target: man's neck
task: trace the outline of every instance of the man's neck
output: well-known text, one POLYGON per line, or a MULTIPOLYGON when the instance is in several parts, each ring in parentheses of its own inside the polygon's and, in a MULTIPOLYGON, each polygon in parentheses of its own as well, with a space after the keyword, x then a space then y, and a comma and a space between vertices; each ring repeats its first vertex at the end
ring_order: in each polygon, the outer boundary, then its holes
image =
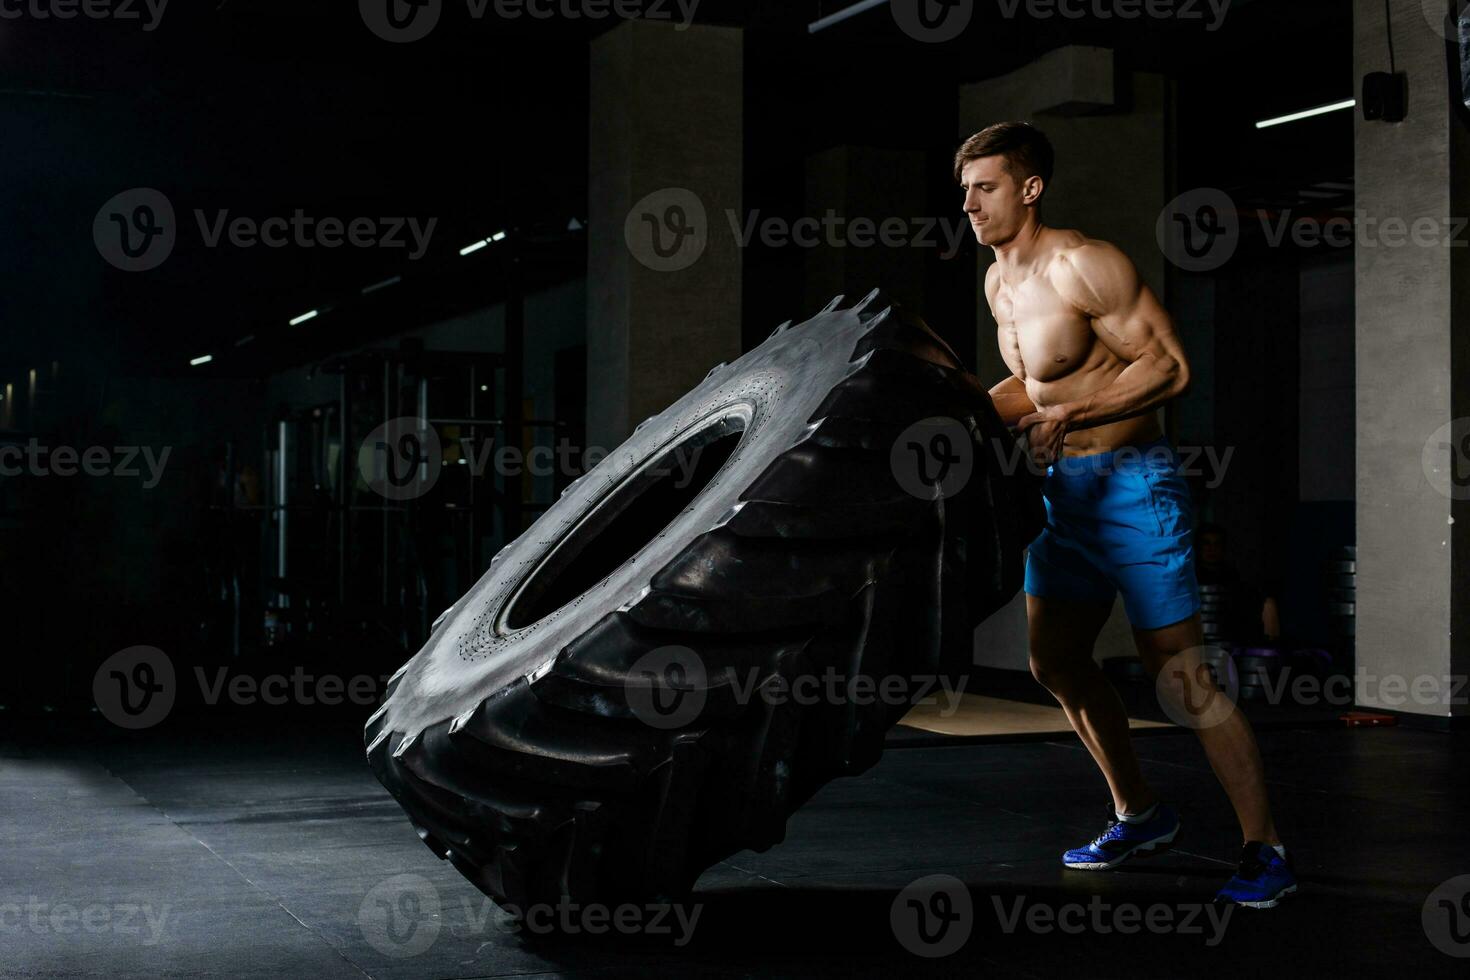
POLYGON ((993 250, 1002 275, 1007 281, 1016 282, 1028 278, 1036 272, 1044 260, 1046 227, 1037 220, 1031 217, 1016 236, 1008 241, 994 246, 993 250))

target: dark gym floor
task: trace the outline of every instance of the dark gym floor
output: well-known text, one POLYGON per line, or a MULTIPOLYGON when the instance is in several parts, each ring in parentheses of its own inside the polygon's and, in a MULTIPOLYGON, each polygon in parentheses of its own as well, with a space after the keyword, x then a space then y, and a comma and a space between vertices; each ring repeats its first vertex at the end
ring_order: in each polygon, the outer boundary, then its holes
POLYGON ((1148 777, 1184 810, 1184 834, 1177 849, 1112 873, 1069 872, 1058 864, 1058 852, 1099 830, 1105 787, 1076 739, 935 746, 896 740, 873 771, 829 785, 791 820, 786 842, 762 854, 742 852, 706 873, 693 900, 699 915, 690 941, 522 937, 503 930, 482 895, 426 849, 363 763, 356 718, 275 719, 255 716, 173 724, 131 735, 87 722, 14 725, 0 747, 0 974, 7 977, 352 977, 945 975, 1191 977, 1217 974, 1463 976, 1465 964, 1432 946, 1420 917, 1428 895, 1444 880, 1470 871, 1466 821, 1470 736, 1397 728, 1296 727, 1264 730, 1260 738, 1284 835, 1294 850, 1303 889, 1289 904, 1271 912, 1200 910, 1227 876, 1239 844, 1231 815, 1192 735, 1180 732, 1137 740, 1148 777), (901 889, 929 875, 952 875, 967 884, 972 918, 954 920, 964 945, 946 957, 919 956, 940 947, 900 943, 889 914, 901 889), (1188 930, 1119 934, 1112 926, 1137 927, 1152 908, 1188 930), (359 912, 385 895, 405 917, 380 928, 359 912), (1071 931, 1028 929, 1032 915, 1059 915, 1071 931), (403 881, 420 904, 403 905, 403 881))

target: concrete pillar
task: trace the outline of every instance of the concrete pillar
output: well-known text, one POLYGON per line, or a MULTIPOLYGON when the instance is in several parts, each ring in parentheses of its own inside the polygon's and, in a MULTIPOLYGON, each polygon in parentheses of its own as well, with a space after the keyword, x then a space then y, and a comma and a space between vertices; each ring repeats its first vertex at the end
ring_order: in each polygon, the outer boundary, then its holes
MULTIPOLYGON (((1442 679, 1470 670, 1470 623, 1465 615, 1470 588, 1470 489, 1453 481, 1470 466, 1466 451, 1470 405, 1470 249, 1443 245, 1444 229, 1453 229, 1453 218, 1470 214, 1470 133, 1450 105, 1444 37, 1428 23, 1421 0, 1391 0, 1397 69, 1408 74, 1408 118, 1396 124, 1356 119, 1356 202, 1360 224, 1356 254, 1356 522, 1357 528, 1356 645, 1359 674, 1379 680, 1358 685, 1359 704, 1438 718, 1466 717, 1465 705, 1453 705, 1442 679), (1421 222, 1440 230, 1431 244, 1417 244, 1402 231, 1421 222), (1423 698, 1412 693, 1417 678, 1436 678, 1440 699, 1423 698)), ((1389 70, 1383 0, 1354 0, 1355 83, 1367 72, 1389 70)))
POLYGON ((740 213, 743 172, 743 33, 738 29, 704 26, 681 29, 657 21, 628 20, 592 42, 590 71, 588 315, 588 441, 593 447, 614 448, 645 418, 664 409, 704 378, 712 366, 740 355, 742 257, 727 216, 740 213))
MULTIPOLYGON (((959 132, 961 140, 997 121, 1028 121, 1045 131, 1057 151, 1056 172, 1041 209, 1047 225, 1074 229, 1118 245, 1134 260, 1145 280, 1161 297, 1165 295, 1165 258, 1156 241, 1155 224, 1169 197, 1169 102, 1166 81, 1158 75, 1121 71, 1111 50, 1084 46, 1062 47, 1005 76, 964 85, 960 89, 959 132)), ((976 664, 1021 670, 1027 666, 1025 599, 1021 594, 976 630, 976 664)), ((976 374, 989 385, 1001 381, 1009 372, 999 354, 995 323, 983 294, 984 274, 993 260, 991 250, 981 247, 977 294, 977 332, 976 374)), ((1120 600, 1097 642, 1096 655, 1100 658, 1134 654, 1133 640, 1120 600)))
MULTIPOLYGON (((879 287, 909 310, 923 309, 926 248, 911 242, 926 215, 925 189, 927 182, 924 152, 840 144, 807 157, 804 217, 822 221, 831 213, 844 220, 844 233, 831 236, 840 244, 831 244, 823 231, 823 244, 806 250, 804 313, 815 312, 839 293, 861 295, 879 287), (904 245, 887 245, 872 230, 896 218, 904 223, 904 245), (854 225, 865 219, 871 227, 854 225)), ((935 228, 925 233, 932 242, 945 242, 942 230, 935 228)))

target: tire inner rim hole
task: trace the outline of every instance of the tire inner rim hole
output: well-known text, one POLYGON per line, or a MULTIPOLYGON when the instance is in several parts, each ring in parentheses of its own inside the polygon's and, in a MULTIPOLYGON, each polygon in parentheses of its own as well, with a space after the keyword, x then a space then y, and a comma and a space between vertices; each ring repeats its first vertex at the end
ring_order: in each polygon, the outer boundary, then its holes
POLYGON ((678 517, 712 480, 740 444, 750 418, 746 411, 723 415, 693 431, 676 445, 665 449, 624 480, 580 521, 522 585, 502 617, 505 630, 514 631, 530 626, 572 602, 635 555, 678 517))

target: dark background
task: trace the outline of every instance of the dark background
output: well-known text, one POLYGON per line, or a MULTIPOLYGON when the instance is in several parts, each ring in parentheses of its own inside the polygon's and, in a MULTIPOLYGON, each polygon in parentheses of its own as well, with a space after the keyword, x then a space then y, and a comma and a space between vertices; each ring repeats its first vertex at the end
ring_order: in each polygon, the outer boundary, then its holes
MULTIPOLYGON (((0 573, 9 641, 30 666, 1 698, 18 711, 85 703, 94 665, 124 645, 153 644, 188 662, 240 656, 309 664, 343 658, 393 665, 418 646, 426 620, 460 595, 564 480, 496 486, 472 504, 486 515, 476 530, 428 515, 332 514, 340 491, 315 472, 301 473, 304 539, 292 542, 300 581, 272 582, 271 514, 230 514, 230 475, 250 466, 264 480, 277 420, 330 407, 319 386, 338 356, 416 336, 431 352, 438 344, 429 328, 537 294, 524 325, 527 345, 504 360, 506 333, 482 338, 500 414, 548 417, 574 440, 585 415, 586 242, 588 153, 588 41, 617 22, 472 21, 453 3, 429 40, 394 47, 369 34, 351 5, 228 0, 168 8, 157 31, 109 21, 0 21, 0 386, 13 385, 3 416, 4 442, 173 448, 164 481, 152 491, 120 478, 0 478, 0 573), (437 217, 429 254, 415 263, 388 249, 206 248, 188 226, 167 263, 147 273, 122 273, 100 259, 91 227, 102 202, 134 186, 160 189, 189 224, 195 208, 241 215, 437 217), (298 597, 286 642, 267 643, 266 610, 282 591, 298 597), (514 247, 459 257, 459 249, 500 229, 514 230, 514 247), (354 550, 331 558, 347 520, 354 550), (325 313, 298 328, 287 321, 311 308, 325 313), (397 275, 401 283, 365 296, 363 288, 397 275), (310 617, 300 611, 303 594, 321 597, 310 617), (520 405, 505 399, 521 390, 540 392, 520 405)), ((1003 74, 1064 43, 1112 46, 1130 68, 1162 73, 1176 85, 1175 185, 1224 187, 1245 208, 1302 207, 1301 190, 1329 182, 1339 195, 1307 202, 1325 213, 1351 206, 1352 116, 1345 112, 1258 133, 1252 121, 1353 95, 1350 7, 1340 0, 1236 0, 1221 30, 1173 20, 1003 20, 995 5, 980 3, 979 24, 949 46, 914 44, 885 15, 866 15, 811 37, 804 26, 839 3, 705 0, 698 21, 747 27, 744 208, 793 219, 802 216, 806 157, 839 142, 925 151, 929 214, 955 217, 961 201, 951 175, 958 84, 1003 74)), ((1332 414, 1301 416, 1300 405, 1344 381, 1303 370, 1304 349, 1351 370, 1351 251, 1271 249, 1248 237, 1238 258, 1217 274, 1172 274, 1166 299, 1176 316, 1209 315, 1214 343, 1190 353, 1205 380, 1175 411, 1175 432, 1239 448, 1227 485, 1197 489, 1202 514, 1230 525, 1233 550, 1249 578, 1291 585, 1293 560, 1312 566, 1332 546, 1351 543, 1352 458, 1322 462, 1304 500, 1298 464, 1332 414), (1330 310, 1301 310, 1306 280, 1342 300, 1330 310)), ((745 343, 753 347, 781 320, 808 315, 801 261, 757 244, 744 255, 745 343)), ((976 351, 974 242, 949 260, 926 254, 924 317, 970 360, 976 351)), ((1296 595, 1288 614, 1304 635, 1324 629, 1315 594, 1296 595)))

